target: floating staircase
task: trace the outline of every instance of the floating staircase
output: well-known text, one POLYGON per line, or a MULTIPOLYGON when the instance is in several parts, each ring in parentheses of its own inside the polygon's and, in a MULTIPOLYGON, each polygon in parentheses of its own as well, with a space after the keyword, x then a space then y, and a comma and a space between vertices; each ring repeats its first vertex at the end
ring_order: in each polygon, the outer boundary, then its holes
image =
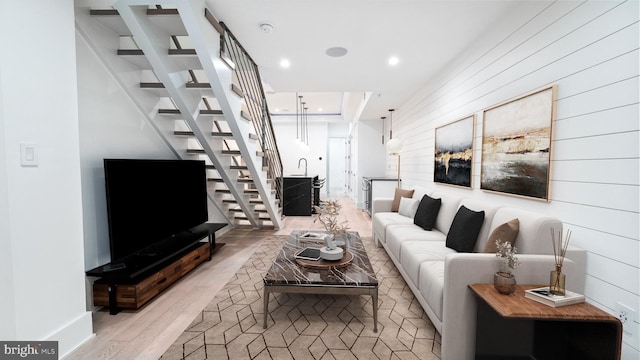
POLYGON ((282 166, 257 68, 246 52, 239 55, 235 38, 223 24, 219 24, 203 2, 180 0, 163 2, 162 7, 144 1, 120 0, 107 9, 76 8, 76 28, 78 33, 90 46, 153 127, 178 158, 204 160, 207 165, 208 196, 219 212, 233 227, 270 228, 280 229, 282 223, 282 166))

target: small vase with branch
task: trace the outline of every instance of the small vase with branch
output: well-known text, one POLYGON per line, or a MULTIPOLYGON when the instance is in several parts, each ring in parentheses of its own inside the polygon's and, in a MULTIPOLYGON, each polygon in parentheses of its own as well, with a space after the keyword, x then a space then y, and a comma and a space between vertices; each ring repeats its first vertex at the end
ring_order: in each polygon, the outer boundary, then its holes
POLYGON ((510 294, 514 292, 516 287, 516 280, 511 271, 517 268, 520 264, 516 256, 517 248, 512 246, 511 242, 502 242, 496 239, 495 243, 497 248, 496 256, 502 259, 500 270, 494 274, 494 286, 499 293, 506 294, 510 294))
POLYGON ((329 234, 325 238, 325 245, 327 249, 332 250, 336 249, 336 239, 347 234, 348 229, 349 229, 347 220, 341 221, 338 219, 342 205, 336 200, 329 200, 324 202, 322 206, 314 206, 315 210, 318 215, 314 221, 314 223, 318 220, 329 234))
POLYGON ((551 229, 551 237, 554 255, 555 265, 555 269, 550 272, 550 280, 549 291, 554 295, 565 296, 565 287, 566 275, 562 273, 563 262, 565 258, 571 235, 571 231, 568 229, 564 240, 562 231, 558 231, 557 239, 553 229, 551 229))

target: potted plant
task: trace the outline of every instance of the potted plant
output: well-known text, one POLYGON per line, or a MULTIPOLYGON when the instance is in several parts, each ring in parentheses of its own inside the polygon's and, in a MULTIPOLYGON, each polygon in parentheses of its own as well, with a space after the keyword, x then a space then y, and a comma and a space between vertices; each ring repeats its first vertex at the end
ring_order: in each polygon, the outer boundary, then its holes
POLYGON ((497 251, 496 256, 502 259, 501 263, 500 270, 494 274, 494 286, 499 293, 504 294, 510 294, 514 292, 516 287, 516 281, 515 276, 511 273, 520 265, 516 256, 517 248, 512 246, 510 242, 500 242, 500 240, 496 240, 497 251))
POLYGON ((318 214, 314 222, 319 221, 324 227, 328 234, 325 238, 325 245, 327 249, 332 250, 336 249, 336 241, 347 234, 348 226, 347 221, 341 221, 338 219, 342 205, 336 200, 329 200, 324 202, 322 206, 314 206, 317 214, 318 214))

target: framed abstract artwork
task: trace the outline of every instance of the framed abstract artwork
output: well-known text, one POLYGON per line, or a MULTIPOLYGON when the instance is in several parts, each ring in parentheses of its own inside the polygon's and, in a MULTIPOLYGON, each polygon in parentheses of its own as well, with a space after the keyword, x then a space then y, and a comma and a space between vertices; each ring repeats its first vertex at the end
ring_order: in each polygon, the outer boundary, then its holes
POLYGON ((556 86, 552 85, 487 109, 483 113, 483 127, 481 173, 481 189, 548 201, 550 196, 550 181, 551 172, 553 124, 555 113, 556 86))
POLYGON ((463 187, 472 188, 473 164, 473 151, 475 120, 475 114, 453 122, 435 129, 434 173, 434 182, 463 187))

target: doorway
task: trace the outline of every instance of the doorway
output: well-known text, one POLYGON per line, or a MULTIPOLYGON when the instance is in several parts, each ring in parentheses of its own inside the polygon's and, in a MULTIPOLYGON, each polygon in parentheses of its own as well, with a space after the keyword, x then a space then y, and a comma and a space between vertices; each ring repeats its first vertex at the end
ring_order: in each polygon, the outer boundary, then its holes
POLYGON ((347 157, 347 143, 346 138, 342 137, 328 137, 327 175, 327 192, 328 196, 337 197, 346 195, 347 185, 346 167, 347 157))

